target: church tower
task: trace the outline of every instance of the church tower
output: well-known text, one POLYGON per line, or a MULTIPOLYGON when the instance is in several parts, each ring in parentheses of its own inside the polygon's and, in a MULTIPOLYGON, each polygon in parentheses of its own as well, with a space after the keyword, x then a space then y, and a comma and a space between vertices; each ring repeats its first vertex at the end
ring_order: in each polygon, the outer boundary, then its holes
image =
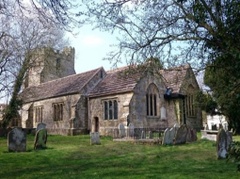
POLYGON ((37 49, 30 53, 31 58, 28 71, 26 75, 24 86, 24 88, 28 88, 27 87, 40 85, 42 83, 64 77, 69 75, 76 74, 74 67, 75 49, 71 47, 65 47, 62 51, 51 49, 53 48, 45 48, 37 49))

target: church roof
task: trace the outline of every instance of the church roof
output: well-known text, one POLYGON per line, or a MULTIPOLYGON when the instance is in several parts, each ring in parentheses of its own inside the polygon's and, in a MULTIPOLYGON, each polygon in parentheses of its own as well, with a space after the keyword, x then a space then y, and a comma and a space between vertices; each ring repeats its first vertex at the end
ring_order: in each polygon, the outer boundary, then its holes
POLYGON ((89 93, 89 97, 96 97, 100 96, 111 95, 115 94, 124 93, 133 91, 134 88, 141 76, 141 73, 136 72, 132 72, 133 69, 131 67, 127 66, 125 67, 120 68, 113 70, 107 71, 107 74, 105 78, 89 93))
POLYGON ((187 74, 187 70, 191 68, 189 64, 185 65, 184 65, 177 67, 166 69, 160 70, 160 72, 164 79, 165 83, 168 88, 172 88, 173 91, 171 92, 175 93, 179 93, 183 82, 187 74))
POLYGON ((29 102, 46 99, 48 98, 61 96, 65 95, 72 94, 80 93, 81 91, 89 81, 90 80, 92 79, 95 74, 99 72, 102 68, 103 67, 82 73, 71 75, 61 78, 44 83, 41 84, 37 86, 32 86, 25 89, 23 91, 20 95, 20 98, 24 100, 24 102, 29 102))
MULTIPOLYGON (((29 102, 55 97, 72 94, 81 93, 83 88, 93 77, 97 73, 102 69, 102 67, 94 70, 88 71, 83 73, 72 75, 66 77, 40 84, 39 86, 34 86, 24 89, 22 93, 20 94, 20 98, 24 99, 24 103, 29 102)), ((120 68, 113 70, 107 71, 105 76, 92 90, 88 92, 89 97, 96 97, 108 95, 112 95, 116 94, 129 92, 133 91, 138 81, 143 75, 143 73, 136 71, 138 70, 134 71, 128 66, 120 68)), ((182 66, 173 68, 160 70, 160 74, 161 74, 167 87, 172 88, 174 93, 180 93, 181 86, 186 76, 188 68, 191 68, 190 65, 186 65, 182 66)))

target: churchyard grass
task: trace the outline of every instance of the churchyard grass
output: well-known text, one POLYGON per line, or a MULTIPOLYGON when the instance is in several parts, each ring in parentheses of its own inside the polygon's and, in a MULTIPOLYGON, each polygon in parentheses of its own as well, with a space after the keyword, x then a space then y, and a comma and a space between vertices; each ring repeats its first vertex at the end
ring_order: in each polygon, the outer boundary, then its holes
MULTIPOLYGON (((145 178, 165 178, 167 179, 184 178, 182 179, 191 178, 195 179, 200 178, 208 179, 221 178, 240 178, 240 174, 236 170, 236 165, 223 159, 218 160, 216 156, 216 147, 215 142, 200 139, 196 142, 182 145, 170 146, 154 145, 129 142, 113 142, 110 137, 101 137, 101 145, 90 145, 90 139, 89 135, 73 136, 56 136, 52 135, 48 136, 47 149, 43 150, 33 150, 34 142, 34 136, 28 134, 27 139, 27 152, 17 153, 9 153, 7 150, 7 138, 0 138, 0 179, 6 178, 35 179, 39 178, 50 179, 65 179, 77 178, 82 179, 86 178, 89 179, 134 178, 138 179, 145 178)), ((234 140, 240 140, 240 137, 234 137, 234 140)))

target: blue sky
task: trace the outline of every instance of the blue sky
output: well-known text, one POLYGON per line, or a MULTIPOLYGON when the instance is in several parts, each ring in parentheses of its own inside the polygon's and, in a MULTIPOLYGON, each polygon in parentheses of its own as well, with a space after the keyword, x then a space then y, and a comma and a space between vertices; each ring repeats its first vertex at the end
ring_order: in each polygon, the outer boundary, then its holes
MULTIPOLYGON (((70 45, 75 48, 75 69, 76 73, 84 72, 90 70, 103 66, 105 70, 107 70, 111 69, 112 65, 109 61, 102 59, 107 56, 106 55, 111 49, 110 45, 114 43, 116 44, 116 40, 115 36, 109 33, 105 32, 101 32, 98 30, 92 30, 92 26, 86 26, 82 27, 77 30, 78 34, 74 36, 75 35, 68 34, 68 36, 70 40, 70 45)), ((119 66, 123 66, 126 64, 119 64, 119 66)))

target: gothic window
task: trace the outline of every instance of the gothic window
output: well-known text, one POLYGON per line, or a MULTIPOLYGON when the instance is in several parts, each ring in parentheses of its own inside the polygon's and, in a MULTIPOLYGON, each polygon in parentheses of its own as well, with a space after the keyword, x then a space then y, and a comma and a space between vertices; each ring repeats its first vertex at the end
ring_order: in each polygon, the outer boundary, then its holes
POLYGON ((104 101, 104 118, 105 120, 109 120, 118 119, 118 104, 117 100, 108 100, 104 101))
POLYGON ((62 121, 63 119, 63 105, 65 104, 61 103, 56 103, 54 104, 53 105, 53 120, 56 121, 62 121))
POLYGON ((156 109, 158 109, 157 105, 158 107, 157 95, 158 97, 158 89, 155 84, 150 84, 147 90, 146 97, 146 112, 147 116, 157 116, 158 114, 158 110, 156 109))
POLYGON ((188 88, 187 93, 187 95, 185 99, 186 113, 187 117, 195 117, 196 115, 196 109, 194 103, 194 88, 191 84, 188 88))
POLYGON ((38 123, 42 122, 43 116, 43 106, 38 106, 34 107, 34 114, 35 122, 38 123))

